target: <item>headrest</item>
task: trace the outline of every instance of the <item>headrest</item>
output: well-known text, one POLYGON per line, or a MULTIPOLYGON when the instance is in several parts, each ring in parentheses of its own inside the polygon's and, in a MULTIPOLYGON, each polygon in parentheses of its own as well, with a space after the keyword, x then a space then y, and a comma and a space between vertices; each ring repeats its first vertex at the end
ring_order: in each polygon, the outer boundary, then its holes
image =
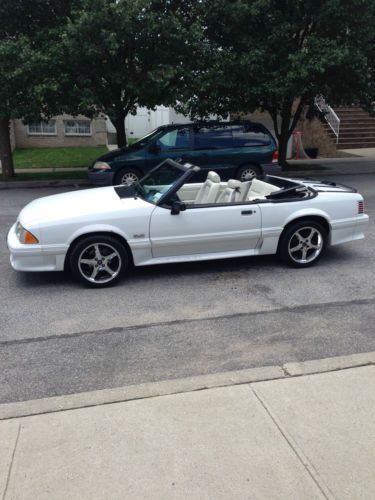
POLYGON ((241 187, 241 182, 239 180, 229 179, 227 185, 228 187, 233 189, 237 189, 241 187))
POLYGON ((209 171, 207 176, 207 180, 209 180, 216 183, 220 183, 220 177, 217 173, 213 171, 209 171))

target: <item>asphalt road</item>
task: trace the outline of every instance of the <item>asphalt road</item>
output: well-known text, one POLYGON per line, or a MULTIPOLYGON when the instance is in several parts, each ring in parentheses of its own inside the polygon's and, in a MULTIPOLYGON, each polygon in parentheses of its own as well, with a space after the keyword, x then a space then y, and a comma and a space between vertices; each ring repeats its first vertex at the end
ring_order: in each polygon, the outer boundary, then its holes
POLYGON ((18 274, 10 268, 5 240, 6 233, 21 208, 35 198, 64 190, 50 189, 0 190, 0 402, 16 401, 224 371, 375 350, 375 227, 375 175, 341 176, 339 181, 357 187, 365 197, 366 212, 372 217, 365 240, 331 248, 316 267, 300 270, 289 269, 272 257, 264 257, 136 268, 117 287, 101 290, 86 289, 62 273, 18 274))

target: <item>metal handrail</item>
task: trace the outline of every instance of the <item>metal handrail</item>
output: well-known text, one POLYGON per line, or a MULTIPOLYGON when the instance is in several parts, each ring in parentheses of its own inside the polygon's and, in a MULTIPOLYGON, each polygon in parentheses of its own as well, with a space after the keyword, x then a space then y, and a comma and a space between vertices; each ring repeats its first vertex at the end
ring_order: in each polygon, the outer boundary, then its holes
POLYGON ((340 119, 332 108, 328 104, 323 96, 320 95, 315 97, 314 102, 316 107, 323 115, 327 123, 335 135, 336 137, 336 142, 337 144, 339 139, 340 123, 340 119))

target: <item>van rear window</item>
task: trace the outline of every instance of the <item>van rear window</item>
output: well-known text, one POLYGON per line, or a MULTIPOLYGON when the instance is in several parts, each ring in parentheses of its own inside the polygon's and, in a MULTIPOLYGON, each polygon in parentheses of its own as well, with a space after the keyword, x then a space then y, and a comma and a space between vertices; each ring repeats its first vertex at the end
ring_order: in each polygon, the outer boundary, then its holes
POLYGON ((269 146, 272 142, 272 138, 266 130, 256 125, 250 124, 238 124, 240 125, 201 126, 194 127, 194 150, 207 149, 224 149, 244 147, 269 146))
POLYGON ((263 146, 267 146, 271 144, 271 138, 267 132, 261 128, 250 124, 246 124, 242 125, 236 125, 232 127, 233 141, 233 147, 246 147, 263 146))

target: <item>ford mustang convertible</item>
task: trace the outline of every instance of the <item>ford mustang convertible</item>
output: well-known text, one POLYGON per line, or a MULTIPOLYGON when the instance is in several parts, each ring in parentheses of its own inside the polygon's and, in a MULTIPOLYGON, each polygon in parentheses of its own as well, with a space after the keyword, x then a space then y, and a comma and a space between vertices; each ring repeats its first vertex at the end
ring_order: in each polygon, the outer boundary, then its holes
POLYGON ((166 160, 135 184, 83 190, 45 197, 31 202, 21 211, 17 220, 8 233, 7 241, 13 268, 20 271, 62 271, 69 268, 77 279, 89 286, 100 287, 114 284, 125 274, 130 265, 135 266, 271 254, 276 254, 293 267, 305 267, 316 263, 328 245, 335 245, 363 238, 368 217, 364 212, 364 199, 354 189, 335 183, 305 179, 301 180, 269 176, 263 180, 255 179, 245 182, 233 179, 223 183, 216 172, 210 171, 204 183, 194 183, 194 177, 199 171, 199 167, 166 160))

